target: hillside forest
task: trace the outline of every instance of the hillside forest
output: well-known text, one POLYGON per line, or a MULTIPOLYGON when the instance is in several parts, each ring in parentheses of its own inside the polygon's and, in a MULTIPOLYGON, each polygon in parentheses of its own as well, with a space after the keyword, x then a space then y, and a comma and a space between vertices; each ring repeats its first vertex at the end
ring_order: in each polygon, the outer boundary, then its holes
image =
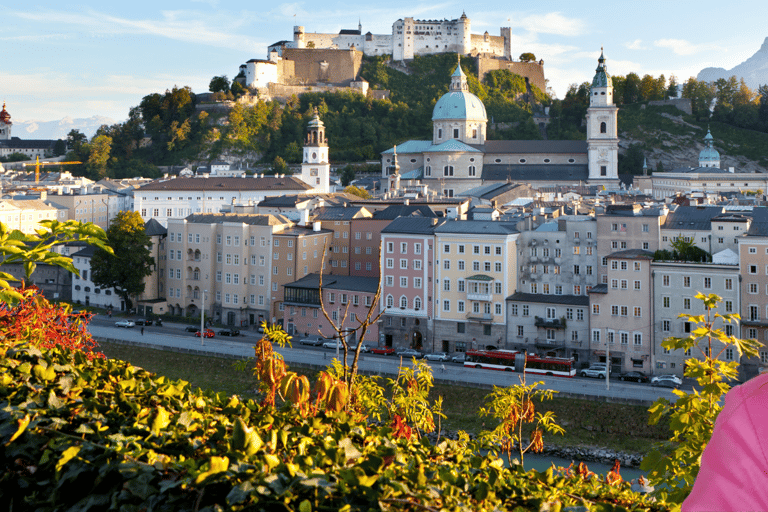
MULTIPOLYGON (((389 89, 390 99, 377 100, 354 93, 308 93, 283 103, 273 101, 250 104, 235 102, 229 111, 209 110, 188 87, 178 87, 145 96, 139 105, 130 109, 126 122, 100 127, 90 140, 76 129, 69 133, 67 160, 85 162, 71 168, 73 173, 97 180, 102 178, 159 177, 158 166, 199 165, 221 158, 265 166, 273 172, 289 172, 288 164, 301 163, 304 131, 315 107, 326 126, 332 163, 378 160, 380 152, 408 139, 431 139, 431 114, 436 101, 448 90, 449 78, 457 63, 456 54, 417 57, 408 64, 408 73, 390 68, 385 57, 365 58, 361 73, 373 89, 389 89)), ((722 134, 715 139, 725 149, 768 166, 768 84, 755 91, 735 77, 705 83, 692 78, 679 85, 675 77, 630 74, 613 77, 615 102, 622 107, 619 112, 619 134, 634 133, 633 139, 643 139, 643 133, 675 131, 665 118, 681 115, 691 144, 700 142, 708 126, 722 134), (691 100, 692 116, 671 107, 649 107, 646 102, 680 96, 691 100)), ((589 98, 589 83, 572 84, 563 99, 552 98, 534 86, 527 87, 524 78, 506 70, 490 71, 480 83, 474 61, 466 59, 460 63, 468 78, 470 90, 485 103, 489 121, 488 139, 537 140, 544 136, 531 117, 548 107, 550 120, 545 137, 556 140, 582 140, 586 137, 584 120, 589 98)), ((626 148, 620 158, 620 173, 641 174, 644 152, 661 146, 661 140, 647 138, 626 148)), ((214 99, 236 99, 247 92, 237 83, 221 76, 210 81, 214 99)))

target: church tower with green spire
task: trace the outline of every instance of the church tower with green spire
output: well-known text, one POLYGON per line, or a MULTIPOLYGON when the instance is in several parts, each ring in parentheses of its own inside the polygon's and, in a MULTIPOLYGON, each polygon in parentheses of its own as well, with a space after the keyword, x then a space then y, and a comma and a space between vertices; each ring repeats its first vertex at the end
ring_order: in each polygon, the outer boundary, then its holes
POLYGON ((606 69, 605 58, 601 48, 601 53, 596 71, 590 90, 590 100, 586 115, 589 175, 589 183, 610 187, 618 185, 618 141, 617 126, 618 108, 613 101, 613 89, 612 80, 606 69))

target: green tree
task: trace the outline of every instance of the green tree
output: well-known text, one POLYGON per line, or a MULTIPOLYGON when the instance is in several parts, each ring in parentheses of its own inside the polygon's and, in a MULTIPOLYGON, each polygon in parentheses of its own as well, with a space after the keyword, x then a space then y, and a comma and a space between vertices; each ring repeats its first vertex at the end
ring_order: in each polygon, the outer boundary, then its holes
POLYGON ((107 166, 110 158, 112 143, 112 138, 106 135, 96 135, 89 144, 89 154, 86 166, 86 170, 89 177, 96 180, 101 179, 107 176, 107 166))
POLYGON ((342 192, 358 196, 364 199, 370 199, 371 197, 370 193, 367 190, 351 185, 346 186, 342 192))
POLYGON ((508 460, 512 461, 512 452, 515 451, 519 457, 520 464, 524 464, 524 454, 530 450, 536 453, 543 451, 543 433, 562 434, 566 431, 555 422, 554 412, 548 411, 543 413, 535 411, 534 401, 552 400, 555 391, 537 388, 545 383, 541 381, 528 385, 525 380, 525 374, 520 376, 520 384, 511 386, 505 388, 494 386, 492 393, 487 398, 489 403, 478 411, 481 416, 487 416, 498 420, 498 425, 491 431, 482 431, 479 437, 507 454, 508 460))
POLYGON ((129 311, 133 306, 132 297, 138 298, 145 288, 144 278, 151 275, 155 262, 150 253, 150 239, 145 233, 144 223, 139 212, 122 211, 112 221, 107 232, 107 240, 115 254, 111 254, 103 250, 97 250, 92 258, 91 263, 93 281, 96 285, 106 288, 114 288, 123 299, 129 311))
POLYGON ((525 52, 527 53, 524 53, 519 56, 519 60, 522 62, 531 62, 536 61, 536 58, 534 54, 529 52, 525 52))
POLYGON ((276 156, 273 161, 272 168, 273 173, 282 174, 286 173, 289 169, 285 161, 282 157, 276 156))
POLYGON ((66 154, 66 143, 63 139, 58 139, 55 143, 54 145, 53 152, 55 156, 62 156, 66 154))
POLYGON ((717 416, 721 410, 723 397, 730 388, 726 381, 737 379, 740 356, 753 357, 757 355, 758 343, 754 340, 742 340, 726 334, 722 327, 739 321, 739 314, 717 314, 717 306, 723 299, 715 294, 705 295, 698 293, 695 297, 703 302, 705 310, 703 315, 680 314, 680 318, 694 325, 688 338, 668 338, 661 343, 665 349, 679 351, 695 351, 697 357, 686 360, 684 376, 695 379, 697 384, 691 393, 674 390, 677 399, 673 404, 665 398, 659 398, 649 410, 651 424, 655 424, 668 415, 673 434, 668 442, 659 446, 643 460, 641 466, 656 489, 655 493, 664 500, 680 504, 690 492, 700 467, 701 456, 711 436, 717 416), (735 349, 739 357, 734 361, 720 361, 720 356, 729 348, 735 349))
POLYGON ((672 98, 677 98, 679 93, 679 86, 677 82, 675 75, 671 75, 669 80, 669 84, 667 90, 667 97, 672 98))
MULTIPOLYGON (((0 221, 0 264, 23 263, 26 280, 30 277, 38 264, 57 265, 77 275, 77 270, 72 264, 72 259, 52 250, 54 246, 76 241, 94 245, 106 253, 111 253, 112 249, 107 245, 105 232, 99 227, 91 223, 84 223, 73 221, 60 222, 53 220, 42 220, 39 227, 34 234, 25 234, 18 230, 12 230, 0 221)), ((4 303, 13 304, 22 299, 21 294, 12 287, 9 281, 17 281, 12 275, 0 271, 0 301, 4 303)))
POLYGON ((626 104, 636 103, 642 100, 641 87, 641 78, 635 73, 629 73, 626 77, 624 86, 623 103, 626 104))
POLYGON ((226 74, 221 76, 216 76, 212 78, 209 84, 209 91, 213 93, 222 92, 228 92, 230 89, 230 82, 226 74))
POLYGON ((338 176, 341 182, 342 186, 347 187, 355 178, 355 168, 351 165, 347 165, 338 171, 338 176))

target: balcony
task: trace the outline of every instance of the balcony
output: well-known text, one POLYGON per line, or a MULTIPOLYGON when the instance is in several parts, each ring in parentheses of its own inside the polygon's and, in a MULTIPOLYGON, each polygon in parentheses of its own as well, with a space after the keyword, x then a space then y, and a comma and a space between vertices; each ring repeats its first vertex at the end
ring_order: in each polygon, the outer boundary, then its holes
POLYGON ((536 327, 552 329, 566 329, 567 324, 566 323, 565 317, 558 319, 546 319, 535 315, 535 321, 534 323, 536 327))
POLYGON ((466 315, 467 320, 480 322, 483 323, 492 323, 494 319, 494 315, 489 313, 475 313, 471 312, 466 315))

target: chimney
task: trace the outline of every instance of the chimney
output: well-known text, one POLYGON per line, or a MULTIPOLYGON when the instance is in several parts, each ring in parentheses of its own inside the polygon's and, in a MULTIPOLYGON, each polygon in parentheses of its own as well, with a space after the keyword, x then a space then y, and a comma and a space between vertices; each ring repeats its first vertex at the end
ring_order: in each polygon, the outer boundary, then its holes
POLYGON ((309 222, 309 210, 307 209, 302 209, 304 210, 300 210, 300 220, 299 225, 303 227, 307 226, 309 222))
POLYGON ((315 232, 319 232, 321 229, 321 222, 314 222, 313 225, 313 231, 315 232))
POLYGON ((728 170, 729 173, 733 173, 735 172, 735 168, 733 167, 729 167, 728 170))

